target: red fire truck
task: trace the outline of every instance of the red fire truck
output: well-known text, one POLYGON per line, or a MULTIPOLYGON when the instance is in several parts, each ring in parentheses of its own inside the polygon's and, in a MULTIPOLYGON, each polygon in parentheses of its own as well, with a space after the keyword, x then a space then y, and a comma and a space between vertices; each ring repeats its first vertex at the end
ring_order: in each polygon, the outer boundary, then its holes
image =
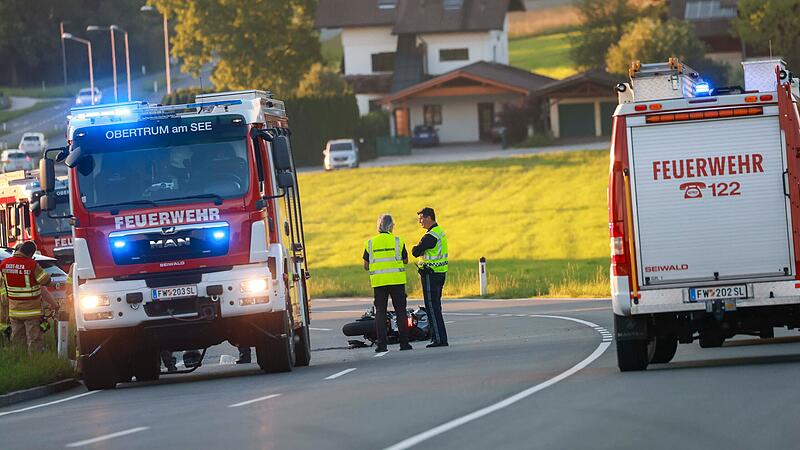
MULTIPOLYGON (((67 219, 53 219, 38 212, 38 198, 43 194, 39 189, 39 182, 35 175, 26 171, 17 171, 0 175, 0 222, 2 226, 0 233, 0 246, 11 248, 24 240, 34 240, 41 254, 57 259, 60 267, 67 272, 72 260, 72 246, 71 225, 67 219)), ((56 180, 57 187, 54 192, 57 216, 69 212, 68 188, 65 180, 56 180)))
POLYGON ((800 119, 797 108, 798 82, 779 59, 744 62, 745 87, 712 89, 698 74, 675 59, 665 64, 633 64, 630 83, 618 85, 620 104, 615 112, 608 194, 611 255, 611 286, 619 370, 643 370, 651 363, 667 363, 673 358, 678 343, 689 343, 698 338, 701 347, 718 347, 737 333, 773 338, 775 327, 800 328, 800 119))
MULTIPOLYGON (((112 388, 120 381, 157 379, 160 375, 159 352, 209 348, 226 340, 238 346, 255 346, 259 366, 266 372, 285 372, 310 363, 307 268, 299 191, 290 146, 288 122, 283 102, 262 91, 239 91, 198 96, 194 104, 163 106, 136 102, 72 109, 68 129, 68 148, 47 151, 68 166, 75 263, 74 290, 82 372, 88 389, 112 388)), ((40 168, 42 190, 41 209, 53 216, 53 161, 45 157, 40 168)))

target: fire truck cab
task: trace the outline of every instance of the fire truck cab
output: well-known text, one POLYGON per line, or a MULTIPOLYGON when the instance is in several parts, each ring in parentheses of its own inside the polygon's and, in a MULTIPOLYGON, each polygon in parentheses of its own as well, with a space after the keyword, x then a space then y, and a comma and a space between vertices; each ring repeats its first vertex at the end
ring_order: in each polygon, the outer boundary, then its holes
POLYGON ((718 347, 737 333, 771 338, 775 327, 800 328, 800 157, 800 120, 797 107, 798 81, 779 59, 744 62, 744 87, 713 89, 692 69, 672 58, 667 64, 632 64, 630 83, 617 85, 620 102, 614 115, 608 192, 611 259, 611 288, 619 370, 644 370, 651 363, 668 363, 675 354, 678 343, 689 343, 698 338, 701 347, 718 347))
MULTIPOLYGON (((47 150, 69 167, 69 187, 75 260, 74 292, 81 366, 88 389, 112 388, 119 382, 159 379, 160 372, 159 352, 204 349, 227 340, 237 346, 255 346, 259 366, 266 372, 285 372, 310 363, 310 351, 307 270, 300 198, 290 143, 289 125, 283 102, 262 91, 239 91, 198 96, 194 104, 166 106, 135 102, 72 109, 69 119, 67 148, 47 150)), ((45 157, 41 163, 42 211, 54 210, 53 161, 45 157)))

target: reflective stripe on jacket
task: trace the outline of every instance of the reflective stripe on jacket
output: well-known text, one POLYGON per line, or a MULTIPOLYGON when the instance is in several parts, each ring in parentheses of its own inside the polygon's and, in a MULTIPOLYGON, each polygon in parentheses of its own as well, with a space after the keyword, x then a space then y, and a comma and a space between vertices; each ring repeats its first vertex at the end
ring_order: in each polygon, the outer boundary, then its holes
POLYGON ((431 268, 435 272, 440 273, 444 273, 448 271, 448 244, 446 235, 444 231, 440 226, 437 225, 430 229, 426 234, 436 238, 437 242, 436 246, 430 249, 427 249, 422 256, 422 266, 431 268))
POLYGON ((368 255, 369 270, 371 287, 406 284, 406 279, 405 266, 403 262, 402 253, 404 246, 402 239, 389 233, 381 233, 366 242, 365 249, 368 255))
POLYGON ((41 286, 49 284, 50 280, 49 274, 42 269, 35 260, 15 252, 14 255, 0 263, 0 291, 8 299, 9 317, 24 319, 38 317, 42 315, 42 299, 41 286))

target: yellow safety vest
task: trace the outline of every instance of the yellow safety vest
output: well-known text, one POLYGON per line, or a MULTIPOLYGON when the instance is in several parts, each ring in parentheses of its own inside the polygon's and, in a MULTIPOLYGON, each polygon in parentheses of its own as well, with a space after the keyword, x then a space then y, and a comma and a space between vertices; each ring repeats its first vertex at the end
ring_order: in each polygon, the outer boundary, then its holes
POLYGON ((432 236, 437 239, 437 245, 431 249, 427 249, 422 256, 421 266, 431 268, 434 272, 441 273, 446 273, 448 270, 448 245, 447 238, 444 231, 440 226, 437 225, 434 227, 425 234, 432 236))
POLYGON ((368 255, 370 281, 372 287, 377 287, 391 285, 404 285, 406 282, 405 266, 403 262, 402 253, 404 246, 402 239, 389 233, 381 233, 366 242, 365 249, 368 255))

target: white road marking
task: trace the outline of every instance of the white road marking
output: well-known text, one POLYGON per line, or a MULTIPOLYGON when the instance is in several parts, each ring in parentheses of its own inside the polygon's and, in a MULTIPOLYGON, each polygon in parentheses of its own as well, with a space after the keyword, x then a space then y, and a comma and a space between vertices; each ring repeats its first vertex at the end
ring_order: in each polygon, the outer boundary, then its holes
POLYGON ((448 312, 444 312, 444 315, 463 316, 482 316, 485 314, 479 313, 460 313, 448 312))
MULTIPOLYGON (((408 449, 425 441, 512 405, 578 372, 600 357, 610 346, 610 342, 602 341, 590 355, 574 366, 556 376, 522 391, 505 399, 466 415, 442 424, 429 430, 413 436, 387 448, 384 450, 397 450, 408 449)), ((579 319, 563 316, 541 315, 530 315, 529 317, 561 319, 576 322, 594 328, 599 327, 596 324, 579 319)))
POLYGON ((386 354, 390 352, 388 351, 384 352, 381 352, 374 355, 375 358, 378 358, 386 355, 386 354))
POLYGON ((79 447, 103 441, 147 430, 150 428, 148 427, 138 427, 94 438, 76 442, 71 443, 66 445, 67 448, 79 447))
POLYGON ((253 399, 229 405, 228 408, 233 408, 251 404, 254 403, 270 399, 280 396, 280 394, 271 394, 266 396, 253 399))
POLYGON ((332 375, 325 378, 325 380, 332 380, 340 377, 356 370, 356 368, 350 368, 348 369, 347 369, 332 375))
POLYGON ((456 322, 454 321, 446 321, 443 323, 447 324, 451 324, 456 322))
POLYGON ((8 411, 0 413, 0 416, 3 416, 23 412, 39 408, 56 404, 64 402, 97 393, 101 391, 89 391, 83 393, 61 399, 41 404, 31 406, 16 410, 8 411))
POLYGON ((332 329, 326 328, 321 328, 309 327, 309 330, 318 331, 332 331, 332 329))

